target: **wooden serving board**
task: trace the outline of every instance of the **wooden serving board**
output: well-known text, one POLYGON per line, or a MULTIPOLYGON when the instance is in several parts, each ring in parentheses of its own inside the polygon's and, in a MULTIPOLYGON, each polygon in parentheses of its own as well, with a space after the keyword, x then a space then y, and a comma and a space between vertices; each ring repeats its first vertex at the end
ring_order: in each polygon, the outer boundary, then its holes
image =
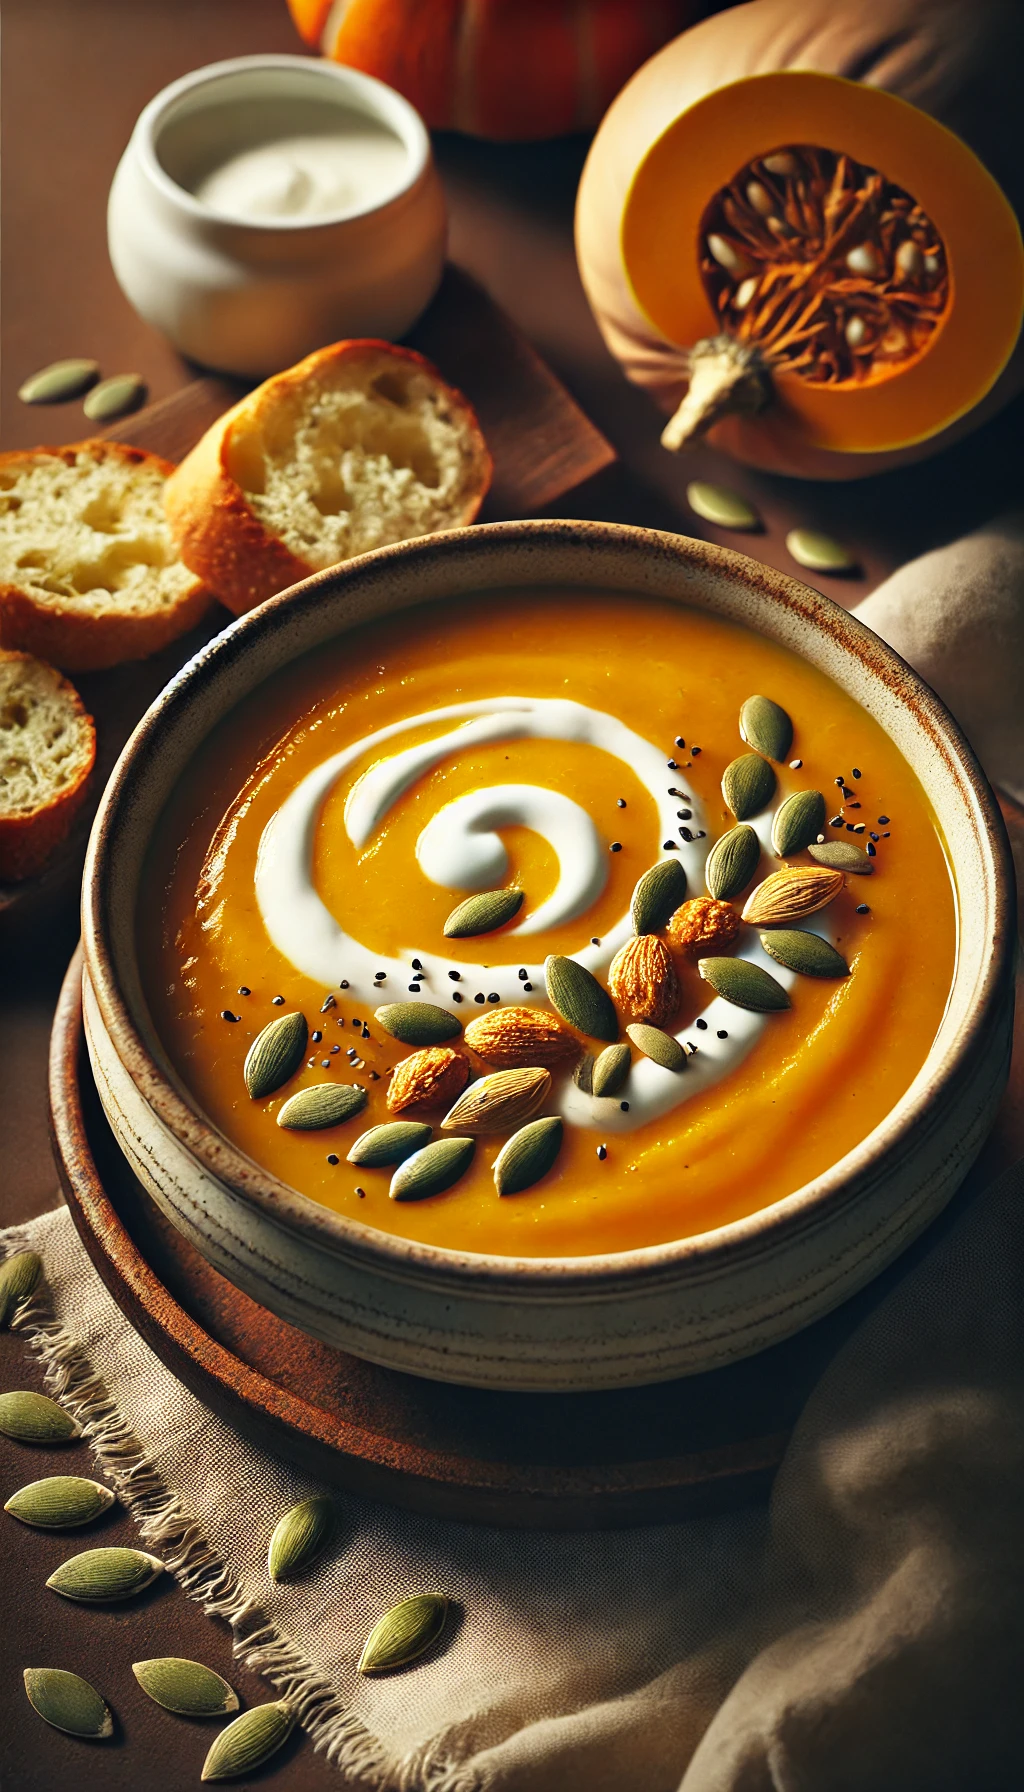
MULTIPOLYGON (((474 279, 450 263, 436 297, 406 340, 437 365, 444 378, 464 392, 476 410, 494 461, 493 481, 480 521, 506 520, 536 515, 614 463, 615 452, 519 330, 474 279)), ((27 918, 34 929, 44 917, 74 906, 89 828, 100 792, 130 732, 165 684, 204 642, 233 619, 217 606, 199 628, 150 660, 125 664, 103 673, 71 675, 98 726, 98 761, 91 794, 68 841, 41 877, 0 887, 0 919, 6 935, 27 918)), ((170 396, 127 417, 100 433, 179 462, 210 425, 247 390, 246 383, 206 374, 170 396)))

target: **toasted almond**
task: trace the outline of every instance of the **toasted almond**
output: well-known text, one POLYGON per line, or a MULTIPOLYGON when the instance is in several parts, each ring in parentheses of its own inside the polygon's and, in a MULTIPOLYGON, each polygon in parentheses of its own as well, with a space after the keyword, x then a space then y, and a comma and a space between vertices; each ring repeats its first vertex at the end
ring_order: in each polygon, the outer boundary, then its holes
POLYGON ((542 1066, 504 1070, 482 1078, 465 1091, 441 1122, 441 1131, 473 1135, 507 1130, 520 1125, 532 1116, 547 1098, 551 1085, 551 1073, 542 1066))
POLYGON ((609 991, 627 1021, 645 1021, 657 1026, 663 1025, 675 1011, 680 997, 679 985, 670 952, 662 940, 655 934, 642 934, 629 939, 615 956, 609 970, 609 991))
POLYGON ((481 1015, 465 1029, 465 1042, 479 1056, 500 1068, 557 1064, 578 1056, 581 1049, 578 1039, 555 1014, 524 1006, 508 1006, 488 1011, 481 1015))
POLYGON ((770 875, 752 892, 742 912, 742 919, 749 924, 760 927, 783 926, 814 913, 828 904, 846 884, 842 872, 822 867, 799 866, 784 869, 770 875))
POLYGON ((435 1046, 420 1050, 401 1060, 395 1069, 387 1091, 387 1105, 391 1112, 402 1112, 414 1106, 447 1104, 464 1088, 469 1077, 469 1063, 463 1054, 449 1047, 435 1046))

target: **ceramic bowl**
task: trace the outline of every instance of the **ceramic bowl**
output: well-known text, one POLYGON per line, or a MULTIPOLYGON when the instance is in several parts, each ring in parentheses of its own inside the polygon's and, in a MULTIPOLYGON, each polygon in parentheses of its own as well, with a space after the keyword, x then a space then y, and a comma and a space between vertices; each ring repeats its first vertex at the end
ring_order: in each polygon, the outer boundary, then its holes
POLYGON ((984 1140, 1006 1079, 1012 1013, 1013 885, 1005 833, 996 803, 966 742, 938 699, 873 634, 828 599, 763 565, 704 542, 611 525, 554 521, 491 525, 396 545, 315 576, 234 623, 183 669, 138 725, 105 792, 91 840, 84 890, 87 1039, 100 1096, 124 1153, 159 1206, 221 1272, 268 1308, 327 1342, 385 1365, 441 1380, 495 1388, 568 1390, 637 1385, 725 1364, 789 1335, 843 1300, 897 1255, 949 1199, 984 1140), (952 991, 938 1035, 918 1076, 881 1125, 824 1175, 764 1211, 700 1236, 612 1255, 570 1259, 514 1259, 441 1249, 389 1236, 314 1204, 257 1167, 207 1121, 169 1066, 146 1008, 135 954, 135 911, 144 857, 164 803, 199 743, 232 706, 289 661, 368 619, 448 595, 544 584, 641 593, 707 609, 786 645, 851 693, 896 742, 943 820, 958 891, 958 952, 952 991))
POLYGON ((108 205, 108 245, 115 276, 133 307, 189 357, 214 368, 257 379, 280 370, 327 343, 346 337, 401 338, 433 297, 443 269, 446 239, 446 208, 426 129, 412 105, 388 86, 353 69, 300 56, 263 55, 237 58, 198 69, 162 90, 142 112, 114 177, 108 205), (193 177, 232 153, 251 148, 315 115, 322 125, 337 120, 367 119, 401 144, 403 153, 393 184, 375 203, 311 220, 294 217, 245 222, 217 211, 188 190, 193 177))

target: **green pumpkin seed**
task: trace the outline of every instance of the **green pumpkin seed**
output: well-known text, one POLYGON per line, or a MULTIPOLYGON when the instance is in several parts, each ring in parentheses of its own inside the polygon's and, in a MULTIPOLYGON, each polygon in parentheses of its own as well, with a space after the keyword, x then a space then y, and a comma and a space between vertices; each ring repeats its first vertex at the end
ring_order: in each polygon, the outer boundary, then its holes
POLYGON ((82 1552, 62 1563, 45 1583, 48 1588, 72 1600, 89 1603, 117 1601, 132 1597, 144 1590, 164 1571, 164 1564, 156 1557, 134 1548, 102 1547, 82 1552))
POLYGON ((364 1647, 359 1664, 359 1672, 366 1674, 385 1672, 398 1668, 421 1657, 439 1638, 446 1622, 449 1602, 445 1596, 436 1594, 421 1594, 402 1601, 389 1610, 374 1626, 364 1647))
POLYGON ((762 946, 769 955, 788 969, 803 975, 822 978, 838 978, 849 976, 849 966, 842 954, 829 942, 817 934, 801 929, 780 929, 763 932, 760 936, 762 946))
POLYGON ((519 910, 524 899, 524 892, 518 888, 480 892, 460 903, 449 915, 444 924, 443 933, 446 938, 472 937, 493 932, 507 923, 519 910))
POLYGON ((591 1080, 591 1093, 598 1098, 610 1097, 619 1093, 628 1075, 631 1063, 630 1047, 622 1042, 605 1048, 594 1062, 591 1080))
POLYGON ((655 933, 661 930, 686 896, 687 882, 684 866, 677 858, 665 858, 649 868, 636 883, 631 900, 631 919, 634 932, 638 935, 655 933))
POLYGON ((761 967, 745 959, 726 957, 705 957, 698 962, 700 976, 710 984, 716 993, 731 1004, 750 1011, 765 1013, 787 1009, 791 1006, 788 994, 773 976, 761 967))
POLYGON ((589 1095, 593 1093, 593 1075, 595 1067, 595 1059, 593 1054, 586 1053, 577 1063, 573 1072, 573 1082, 582 1092, 589 1095))
POLYGON ((109 377, 93 387, 86 398, 83 407, 86 416, 93 422, 107 422, 136 410, 145 402, 148 391, 146 383, 139 374, 128 373, 109 377))
POLYGON ((206 1757, 201 1776, 202 1781, 225 1780, 253 1772, 272 1756, 285 1742, 295 1725, 297 1712, 287 1701, 281 1700, 255 1707, 239 1715, 217 1736, 206 1757))
POLYGON ((90 1479, 74 1476, 51 1476, 28 1484, 15 1492, 6 1502, 4 1509, 21 1522, 32 1527, 57 1530, 75 1528, 87 1524, 109 1509, 115 1497, 111 1489, 90 1479))
POLYGON ((32 1293, 42 1271, 42 1258, 32 1250, 8 1256, 0 1266, 0 1329, 5 1328, 18 1305, 32 1293))
POLYGON ((786 798, 775 813, 772 826, 772 844, 774 852, 781 857, 792 855, 810 846, 824 827, 826 815, 825 799, 821 792, 813 790, 801 790, 786 798))
POLYGON ((268 1551, 268 1570, 271 1581, 278 1582, 292 1578, 305 1570, 329 1545, 335 1528, 336 1514, 333 1502, 325 1496, 315 1496, 298 1503, 281 1517, 272 1533, 268 1551))
POLYGON ((760 859, 760 842, 754 829, 745 824, 740 824, 730 830, 717 841, 709 853, 705 868, 705 880, 708 893, 717 900, 727 901, 740 894, 754 876, 760 859))
POLYGON ((55 1445, 76 1438, 79 1434, 77 1425, 67 1412, 49 1397, 28 1390, 17 1390, 0 1394, 0 1432, 18 1441, 33 1444, 55 1445))
POLYGON ((737 757, 727 766, 723 775, 721 787, 726 802, 738 821, 743 821, 764 809, 774 794, 776 787, 776 777, 772 766, 756 752, 737 757))
POLYGON ((323 1083, 302 1089, 284 1103, 277 1114, 277 1125, 285 1129, 304 1130, 319 1130, 345 1123, 364 1108, 367 1100, 367 1091, 359 1085, 323 1083))
POLYGON ((113 1733, 113 1721, 111 1711, 97 1691, 84 1678, 67 1670, 50 1668, 23 1669, 25 1691, 32 1708, 52 1727, 71 1735, 96 1740, 109 1738, 113 1733))
POLYGON ((406 1044, 416 1047, 425 1047, 443 1042, 460 1034, 462 1030, 461 1023, 454 1014, 434 1004, 403 1002, 384 1005, 375 1010, 375 1019, 388 1034, 406 1044))
POLYGON ((224 1715, 239 1710, 239 1698, 229 1683, 213 1670, 187 1658, 167 1657, 150 1659, 132 1664, 132 1671, 143 1690, 152 1701, 169 1711, 196 1718, 224 1715))
POLYGON ((823 573, 841 574, 854 570, 857 564, 855 558, 845 546, 826 534, 806 529, 794 529, 786 535, 786 547, 793 559, 804 568, 823 573))
POLYGON ((442 1192, 456 1182, 468 1168, 477 1146, 474 1138, 456 1137, 437 1140, 410 1155, 400 1164, 391 1181, 389 1195, 392 1200, 405 1201, 425 1199, 442 1192))
POLYGON ((398 1164, 429 1141, 432 1129, 428 1123, 396 1121, 372 1126, 357 1139, 347 1154, 347 1161, 360 1167, 373 1168, 384 1167, 398 1164))
POLYGON ((17 397, 27 405, 63 403, 80 396, 96 383, 101 371, 98 361, 85 358, 65 358, 49 364, 25 380, 19 388, 17 397))
POLYGON ((686 489, 686 498, 692 510, 703 519, 723 528, 746 531, 759 529, 761 520, 758 512, 742 495, 730 488, 702 481, 690 482, 686 489))
POLYGON ((685 1050, 675 1038, 658 1028, 642 1023, 633 1023, 626 1027, 627 1034, 637 1048, 647 1057, 666 1070, 679 1072, 685 1069, 688 1060, 685 1050))
POLYGON ((618 1037, 619 1027, 618 1018, 610 996, 587 969, 572 958, 552 955, 547 958, 544 968, 547 995, 553 1006, 562 1018, 579 1032, 592 1037, 612 1041, 618 1037))
POLYGON ((861 849, 850 842, 842 841, 833 841, 813 845, 808 848, 809 855, 817 862, 835 870, 856 875, 872 875, 875 868, 874 863, 861 849))
POLYGON ((252 1100, 259 1100, 273 1093, 289 1080, 299 1067, 304 1055, 308 1038, 308 1026, 304 1015, 298 1011, 279 1017, 269 1023, 254 1040, 245 1059, 243 1074, 248 1092, 252 1100))
POLYGON ((781 762, 787 759, 793 739, 792 722, 786 711, 771 699, 758 694, 746 699, 741 707, 739 721, 740 737, 758 752, 771 759, 781 762))
POLYGON ((503 1146, 493 1166, 493 1178, 499 1196, 510 1195, 524 1190, 539 1181, 552 1167, 561 1149, 564 1129, 562 1118, 550 1116, 530 1122, 518 1130, 503 1146))

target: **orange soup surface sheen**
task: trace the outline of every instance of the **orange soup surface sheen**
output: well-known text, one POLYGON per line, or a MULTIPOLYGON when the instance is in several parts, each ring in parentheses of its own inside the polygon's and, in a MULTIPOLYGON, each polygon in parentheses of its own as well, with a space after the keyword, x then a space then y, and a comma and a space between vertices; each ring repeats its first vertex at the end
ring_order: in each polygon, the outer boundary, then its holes
MULTIPOLYGON (((232 713, 203 745, 171 801, 147 870, 140 924, 140 955, 156 1032, 184 1084, 215 1125, 257 1163, 313 1200, 370 1226, 442 1247, 507 1255, 570 1256, 626 1250, 701 1233, 766 1207, 830 1168, 882 1121, 919 1071, 942 1018, 955 964, 955 898, 938 824, 913 773, 876 721, 820 673, 780 646, 702 612, 636 596, 539 590, 426 606, 356 630, 276 676, 232 713), (371 765, 460 724, 422 723, 350 764, 319 805, 311 854, 315 891, 350 936, 383 958, 441 955, 461 981, 435 977, 414 996, 411 972, 353 1000, 342 963, 331 980, 304 975, 270 940, 253 887, 261 835, 298 782, 332 755, 390 724, 446 706, 499 697, 568 699, 616 718, 663 754, 665 788, 685 792, 703 816, 707 846, 734 824, 719 787, 727 763, 749 750, 738 735, 739 708, 754 692, 769 696, 790 714, 795 732, 771 807, 800 788, 825 794, 827 839, 865 844, 878 835, 873 876, 852 876, 827 910, 829 936, 851 966, 848 978, 792 977, 789 1010, 765 1015, 755 1042, 717 1082, 629 1132, 601 1126, 601 1113, 614 1117, 630 1090, 592 1106, 593 1124, 567 1124, 556 1164, 534 1187, 499 1198, 491 1169, 507 1133, 480 1137, 471 1167, 450 1189, 418 1202, 389 1199, 391 1169, 356 1169, 345 1161, 353 1140, 370 1125, 395 1118, 385 1105, 389 1071, 410 1052, 373 1020, 377 1002, 437 1001, 467 1024, 488 1010, 489 980, 460 972, 459 966, 528 967, 551 953, 573 955, 622 924, 637 878, 667 853, 657 803, 635 768, 599 744, 560 738, 493 739, 449 753, 400 792, 370 837, 357 846, 345 829, 345 800, 371 765), (519 916, 491 936, 444 940, 443 922, 467 891, 434 883, 418 864, 416 845, 429 821, 454 800, 514 782, 560 793, 593 820, 608 882, 582 915, 526 938, 514 930, 557 886, 560 843, 520 824, 500 828, 509 863, 501 880, 527 893, 519 916), (274 1095, 251 1101, 241 1071, 249 1046, 268 1022, 295 1009, 306 1014, 312 1039, 297 1073, 274 1095), (361 1115, 329 1130, 299 1132, 276 1125, 281 1103, 304 1086, 327 1081, 360 1082, 369 1097, 361 1115)), ((696 1049, 679 1085, 734 1023, 740 1034, 750 1017, 716 1004, 714 1026, 695 1024, 713 996, 692 960, 674 953, 682 1000, 667 1028, 696 1049)), ((750 886, 781 867, 768 848, 750 886)), ((420 1116, 439 1126, 445 1106, 420 1116)), ((531 999, 547 1008, 542 978, 531 999)), ((705 894, 691 875, 688 896, 705 894)), ((474 1075, 495 1068, 473 1059, 474 1075)))

